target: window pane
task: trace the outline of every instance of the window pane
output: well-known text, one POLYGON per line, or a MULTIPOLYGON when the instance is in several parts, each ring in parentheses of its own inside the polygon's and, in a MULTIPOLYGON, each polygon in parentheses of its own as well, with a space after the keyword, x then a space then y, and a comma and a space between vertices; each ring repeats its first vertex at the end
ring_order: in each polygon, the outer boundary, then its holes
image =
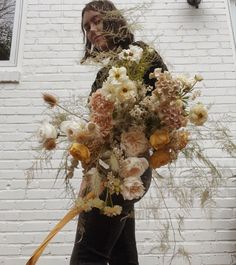
POLYGON ((14 20, 16 1, 17 0, 0 0, 0 60, 10 60, 10 55, 12 43, 13 30, 14 20))

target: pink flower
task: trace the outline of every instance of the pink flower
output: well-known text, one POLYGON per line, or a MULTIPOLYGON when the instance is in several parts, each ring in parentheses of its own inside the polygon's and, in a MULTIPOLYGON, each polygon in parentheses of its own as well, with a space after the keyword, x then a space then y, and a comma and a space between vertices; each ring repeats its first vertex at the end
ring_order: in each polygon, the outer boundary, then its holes
POLYGON ((140 154, 144 153, 148 148, 148 141, 143 132, 138 128, 132 128, 127 132, 123 132, 121 135, 121 145, 125 151, 128 156, 137 156, 140 154))
POLYGON ((97 91, 92 94, 90 100, 90 104, 92 111, 92 113, 94 113, 98 115, 103 115, 107 116, 107 115, 112 113, 114 109, 114 102, 111 101, 106 99, 104 95, 102 94, 101 89, 98 89, 97 91))
POLYGON ((130 177, 124 179, 123 188, 121 193, 126 201, 127 200, 137 199, 141 197, 142 197, 145 192, 145 187, 144 189, 143 183, 140 177, 130 177))
POLYGON ((130 158, 125 159, 121 164, 120 171, 120 175, 122 178, 133 177, 140 177, 145 171, 148 168, 149 164, 146 158, 128 157, 130 158))
POLYGON ((178 129, 187 125, 187 119, 184 115, 184 112, 182 107, 181 107, 176 104, 171 105, 169 104, 164 104, 159 106, 159 117, 161 121, 161 123, 165 125, 167 128, 171 130, 178 129))
POLYGON ((112 116, 110 115, 105 116, 101 115, 98 115, 94 113, 91 118, 91 121, 98 125, 100 133, 104 136, 103 137, 107 136, 110 132, 113 127, 113 123, 112 116))

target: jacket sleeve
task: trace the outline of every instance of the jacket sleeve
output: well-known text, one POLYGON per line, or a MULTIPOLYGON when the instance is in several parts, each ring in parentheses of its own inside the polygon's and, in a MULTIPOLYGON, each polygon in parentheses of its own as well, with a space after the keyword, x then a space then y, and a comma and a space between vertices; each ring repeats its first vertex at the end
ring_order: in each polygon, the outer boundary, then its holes
POLYGON ((90 97, 97 89, 101 88, 103 83, 106 79, 108 77, 109 67, 103 67, 103 68, 98 71, 100 72, 98 72, 95 80, 92 85, 90 93, 90 97))

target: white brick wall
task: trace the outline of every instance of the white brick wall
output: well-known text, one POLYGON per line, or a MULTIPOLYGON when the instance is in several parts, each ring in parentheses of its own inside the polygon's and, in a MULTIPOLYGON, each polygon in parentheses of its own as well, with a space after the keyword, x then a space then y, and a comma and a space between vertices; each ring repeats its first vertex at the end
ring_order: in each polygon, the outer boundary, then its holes
MULTIPOLYGON (((72 94, 87 96, 97 70, 96 67, 78 65, 83 52, 82 34, 80 30, 81 10, 87 1, 83 0, 27 0, 25 4, 24 22, 21 49, 20 71, 21 79, 19 84, 0 84, 0 205, 0 265, 23 265, 48 232, 66 212, 72 203, 64 189, 63 179, 59 179, 54 186, 55 172, 50 170, 36 176, 27 189, 24 170, 31 165, 35 153, 30 149, 35 144, 28 140, 42 118, 42 112, 45 108, 41 98, 41 93, 47 91, 54 93, 64 99, 72 94)), ((190 7, 185 0, 155 0, 147 9, 134 12, 144 30, 136 32, 136 38, 148 42, 152 42, 159 51, 171 71, 193 74, 200 72, 205 79, 200 88, 204 97, 203 101, 208 104, 214 103, 210 111, 219 114, 228 113, 235 118, 229 125, 235 137, 236 127, 236 92, 235 53, 232 41, 232 31, 230 27, 228 6, 226 0, 203 0, 198 10, 190 7)), ((231 265, 236 263, 236 182, 228 178, 215 197, 216 206, 209 209, 211 216, 200 209, 199 204, 195 204, 190 216, 184 221, 184 239, 176 235, 177 243, 190 252, 192 265, 231 265)), ((152 210, 157 194, 152 188, 148 194, 137 206, 137 238, 141 265, 169 265, 167 254, 164 258, 158 247, 160 228, 160 221, 165 221, 167 213, 163 206, 158 210, 152 210)), ((74 239, 76 222, 74 221, 67 225, 49 245, 38 263, 40 265, 68 265, 74 239)), ((226 157, 219 149, 210 149, 209 153, 212 158, 223 163, 226 178, 230 177, 229 169, 235 170, 235 160, 226 157)), ((127 4, 125 0, 116 0, 115 4, 121 8, 131 7, 143 1, 133 0, 127 4)), ((167 199, 171 212, 177 212, 172 198, 167 199)), ((189 264, 182 258, 176 258, 172 264, 189 264)), ((74 180, 74 186, 79 187, 79 172, 76 180, 74 180)), ((172 223, 176 227, 176 219, 172 223)), ((172 233, 169 240, 173 239, 172 233)), ((0 69, 1 72, 8 69, 0 69)))

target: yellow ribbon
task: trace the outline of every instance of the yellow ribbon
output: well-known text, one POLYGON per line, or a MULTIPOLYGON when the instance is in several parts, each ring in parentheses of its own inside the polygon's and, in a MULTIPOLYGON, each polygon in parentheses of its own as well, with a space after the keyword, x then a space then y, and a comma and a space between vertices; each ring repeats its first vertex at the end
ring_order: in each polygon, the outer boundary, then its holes
POLYGON ((26 264, 27 265, 32 265, 36 264, 36 263, 44 250, 50 241, 65 225, 76 216, 83 211, 79 208, 78 207, 74 207, 63 217, 51 231, 49 234, 41 244, 36 250, 26 264))

